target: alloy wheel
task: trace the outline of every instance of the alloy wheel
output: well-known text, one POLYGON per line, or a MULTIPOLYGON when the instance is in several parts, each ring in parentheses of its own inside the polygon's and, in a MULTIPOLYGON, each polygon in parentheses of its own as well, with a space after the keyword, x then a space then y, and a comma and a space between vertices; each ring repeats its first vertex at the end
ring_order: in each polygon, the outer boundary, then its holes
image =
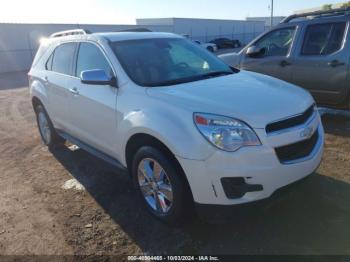
POLYGON ((140 187, 143 196, 147 203, 152 209, 158 213, 163 214, 168 213, 173 203, 173 189, 169 178, 162 166, 155 160, 150 158, 146 158, 141 161, 138 166, 138 183, 140 187))
POLYGON ((46 144, 50 143, 51 139, 51 132, 48 120, 44 112, 40 111, 38 114, 38 118, 39 128, 41 135, 43 139, 46 144))

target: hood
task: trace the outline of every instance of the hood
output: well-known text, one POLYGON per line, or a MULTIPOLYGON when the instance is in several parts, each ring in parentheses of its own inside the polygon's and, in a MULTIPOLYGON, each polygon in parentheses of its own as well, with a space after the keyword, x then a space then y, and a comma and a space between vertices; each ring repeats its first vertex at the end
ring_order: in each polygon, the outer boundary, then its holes
POLYGON ((298 114, 302 113, 315 102, 309 93, 298 87, 280 80, 267 76, 251 72, 242 71, 236 74, 204 80, 165 87, 153 87, 147 89, 147 94, 152 97, 160 99, 175 106, 185 108, 194 112, 198 112, 216 114, 236 118, 244 121, 254 128, 264 128, 268 123, 298 114))

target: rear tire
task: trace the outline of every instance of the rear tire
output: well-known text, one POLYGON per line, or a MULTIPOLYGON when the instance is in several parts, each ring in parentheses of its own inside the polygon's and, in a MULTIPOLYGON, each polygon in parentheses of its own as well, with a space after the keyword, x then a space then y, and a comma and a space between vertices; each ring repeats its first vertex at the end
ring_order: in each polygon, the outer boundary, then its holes
POLYGON ((184 222, 184 219, 192 215, 193 209, 193 200, 187 182, 184 178, 183 171, 178 166, 175 161, 158 149, 150 146, 144 146, 137 151, 133 159, 131 170, 132 178, 135 186, 142 201, 149 212, 154 216, 164 222, 171 224, 178 224, 184 222))
POLYGON ((48 149, 53 149, 62 146, 65 142, 65 141, 62 137, 58 135, 44 107, 40 104, 35 107, 35 110, 37 122, 38 127, 41 138, 44 144, 50 148, 48 149))

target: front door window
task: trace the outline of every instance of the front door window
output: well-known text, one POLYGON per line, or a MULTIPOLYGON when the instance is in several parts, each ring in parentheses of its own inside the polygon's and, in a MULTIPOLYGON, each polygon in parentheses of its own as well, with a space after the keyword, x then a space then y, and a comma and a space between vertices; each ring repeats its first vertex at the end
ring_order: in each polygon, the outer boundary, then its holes
POLYGON ((260 49, 261 49, 264 57, 279 56, 287 56, 290 50, 293 40, 295 31, 295 27, 291 27, 289 28, 278 29, 269 33, 260 39, 255 43, 255 46, 260 49))

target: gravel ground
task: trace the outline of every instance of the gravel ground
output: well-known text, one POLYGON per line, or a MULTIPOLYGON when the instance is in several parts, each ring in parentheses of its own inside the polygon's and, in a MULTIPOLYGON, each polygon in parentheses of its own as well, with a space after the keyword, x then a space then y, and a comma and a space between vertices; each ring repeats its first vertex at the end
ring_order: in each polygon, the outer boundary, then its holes
POLYGON ((151 254, 344 254, 350 254, 350 116, 343 114, 326 113, 323 118, 326 133, 326 148, 322 165, 315 174, 284 193, 282 198, 258 211, 253 210, 247 215, 236 214, 235 218, 223 224, 209 224, 196 219, 192 223, 179 227, 169 227, 152 218, 142 207, 134 195, 134 189, 126 174, 81 150, 69 147, 51 153, 41 144, 36 126, 27 88, 25 88, 25 76, 13 74, 0 76, 0 254, 5 255, 51 254, 102 255, 151 254))

